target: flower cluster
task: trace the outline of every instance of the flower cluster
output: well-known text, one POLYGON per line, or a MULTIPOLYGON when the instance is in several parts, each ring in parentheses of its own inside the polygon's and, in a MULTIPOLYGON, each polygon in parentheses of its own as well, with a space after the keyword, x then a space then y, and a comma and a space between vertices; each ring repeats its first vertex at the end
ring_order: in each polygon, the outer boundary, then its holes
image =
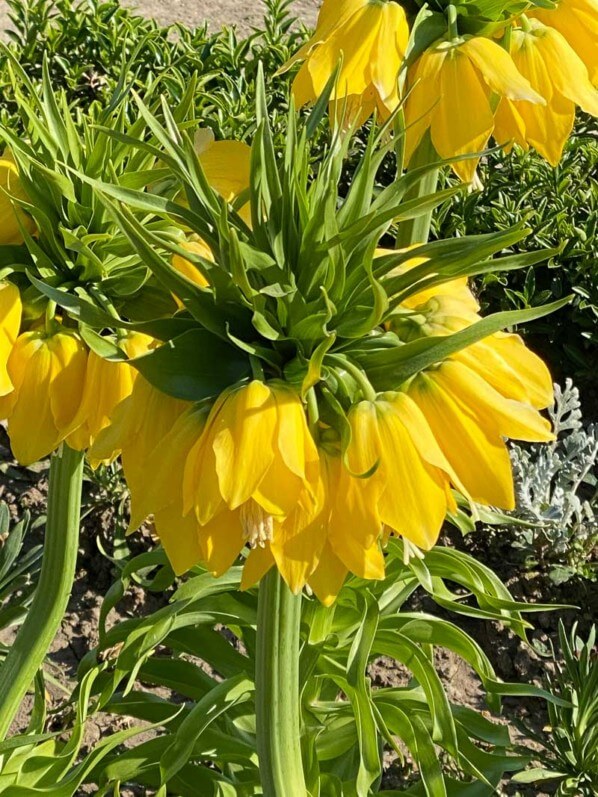
POLYGON ((466 183, 473 180, 477 163, 476 158, 457 159, 483 151, 491 137, 508 151, 515 143, 524 148, 533 147, 554 166, 558 163, 573 126, 576 106, 598 117, 598 3, 594 0, 559 0, 553 9, 531 7, 528 14, 521 14, 520 6, 493 28, 486 23, 472 33, 466 9, 461 23, 455 6, 447 6, 446 18, 438 13, 410 20, 399 1, 378 0, 324 0, 315 34, 286 66, 303 61, 292 86, 298 106, 315 100, 338 68, 332 100, 336 118, 359 125, 375 111, 384 121, 402 105, 405 119, 405 156, 408 164, 428 133, 438 155, 444 159, 454 158, 453 169, 466 183), (417 30, 408 49, 411 22, 417 30), (438 28, 444 24, 447 31, 440 36, 438 28))
MULTIPOLYGON (((243 556, 243 587, 250 587, 275 566, 294 593, 308 585, 324 603, 333 602, 349 572, 362 579, 384 578, 384 548, 391 535, 402 537, 406 557, 420 556, 436 544, 446 517, 466 502, 513 508, 513 481, 505 438, 542 443, 552 439, 550 424, 540 413, 553 400, 549 370, 516 336, 500 330, 550 311, 542 308, 483 319, 467 279, 488 269, 487 259, 526 234, 521 231, 419 245, 411 250, 380 249, 399 220, 429 212, 430 197, 406 200, 404 177, 380 193, 374 190, 378 168, 388 145, 384 132, 373 131, 365 156, 348 188, 340 188, 349 137, 340 136, 314 171, 309 141, 291 110, 284 152, 276 151, 264 107, 259 107, 254 145, 215 140, 193 121, 168 117, 163 131, 135 157, 117 151, 98 182, 94 150, 88 177, 83 152, 60 179, 67 193, 90 201, 38 208, 45 198, 38 185, 52 168, 37 169, 40 156, 14 140, 15 159, 6 156, 6 243, 36 252, 27 267, 0 284, 0 409, 17 459, 29 464, 64 444, 87 452, 92 468, 120 456, 131 497, 131 531, 150 518, 177 574, 200 562, 219 575, 243 556), (64 257, 52 271, 42 256, 47 251, 64 257), (53 233, 71 224, 63 251, 53 233), (114 162, 132 171, 114 181, 114 162), (73 243, 83 218, 88 233, 73 243)), ((407 45, 407 19, 399 4, 350 0, 337 9, 325 1, 316 38, 299 54, 306 59, 297 78, 304 99, 320 89, 344 52, 332 104, 390 116, 401 101, 397 77, 407 45), (396 59, 371 58, 371 47, 398 53, 396 59), (343 41, 348 29, 352 50, 343 41)), ((407 117, 419 108, 407 135, 423 137, 428 127, 442 155, 466 153, 456 137, 450 154, 436 142, 437 129, 453 136, 444 90, 459 104, 478 96, 493 121, 491 89, 513 105, 544 101, 502 46, 480 36, 432 43, 413 64, 416 80, 407 102, 407 117), (423 105, 441 87, 434 110, 423 105)), ((142 107, 148 141, 160 124, 142 107)), ((132 136, 121 133, 111 145, 131 147, 132 136)), ((45 154, 54 170, 64 168, 52 151, 45 154)), ((491 131, 479 128, 477 143, 491 131)))

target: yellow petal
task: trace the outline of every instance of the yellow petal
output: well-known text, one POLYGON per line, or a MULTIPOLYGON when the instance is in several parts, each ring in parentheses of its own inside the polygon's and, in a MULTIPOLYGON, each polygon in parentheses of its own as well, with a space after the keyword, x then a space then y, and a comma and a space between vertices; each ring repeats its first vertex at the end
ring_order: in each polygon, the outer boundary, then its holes
POLYGON ((514 493, 511 463, 506 446, 494 427, 488 431, 475 414, 475 404, 470 408, 465 408, 457 402, 453 394, 438 383, 436 371, 427 375, 420 375, 409 385, 409 394, 419 406, 443 452, 469 493, 476 502, 509 509, 514 508, 514 493))
POLYGON ((388 402, 378 402, 381 457, 385 486, 378 503, 378 508, 382 522, 424 550, 429 550, 437 541, 447 510, 445 483, 449 480, 438 468, 430 465, 422 459, 399 413, 388 402))
POLYGON ((379 29, 383 14, 383 5, 367 3, 350 16, 344 25, 338 27, 316 48, 307 61, 309 71, 317 96, 321 94, 342 58, 342 63, 337 80, 337 85, 331 96, 335 99, 349 95, 362 95, 372 84, 372 52, 378 37, 379 29))
POLYGON ((500 435, 529 442, 547 442, 554 439, 549 421, 528 404, 505 398, 493 388, 481 377, 462 363, 449 361, 443 364, 435 373, 435 381, 456 398, 464 412, 474 410, 479 421, 487 429, 500 435))
POLYGON ((327 537, 327 514, 321 510, 323 499, 323 494, 310 511, 299 506, 290 516, 280 523, 274 522, 274 533, 270 548, 279 571, 289 587, 295 594, 299 593, 318 564, 321 552, 327 537))
POLYGON ((261 580, 264 575, 274 566, 275 562, 270 546, 262 547, 258 546, 251 550, 244 564, 241 583, 241 589, 245 590, 249 589, 261 580))
POLYGON ((82 397, 84 388, 87 363, 87 350, 79 338, 71 334, 58 333, 48 338, 47 345, 55 361, 54 373, 49 386, 49 398, 56 427, 60 430, 64 437, 77 426, 76 417, 82 397))
POLYGON ((409 70, 408 77, 409 92, 407 96, 405 108, 406 137, 405 148, 405 159, 407 164, 420 143, 426 131, 430 126, 434 109, 441 102, 440 75, 446 56, 446 50, 432 49, 424 52, 414 66, 409 70))
POLYGON ((379 107, 383 121, 399 106, 399 92, 398 83, 400 70, 407 47, 409 38, 409 30, 404 9, 398 3, 386 3, 382 8, 382 15, 379 25, 378 37, 372 57, 371 70, 372 80, 380 99, 379 107))
POLYGON ((260 485, 275 458, 274 443, 277 426, 276 402, 270 389, 260 381, 253 381, 248 385, 230 394, 214 421, 214 428, 211 433, 221 494, 231 509, 236 509, 248 500, 260 485))
MULTIPOLYGON (((483 86, 478 73, 467 56, 456 47, 449 51, 444 61, 440 75, 441 99, 432 112, 431 130, 432 142, 437 152, 444 158, 479 152, 485 148, 494 126, 494 121, 487 94, 488 90, 483 86)), ((470 159, 452 164, 454 170, 463 181, 469 182, 473 180, 478 160, 470 159)))
POLYGON ((247 144, 237 141, 216 141, 198 156, 208 181, 214 190, 227 202, 231 202, 250 186, 250 167, 251 149, 247 144))
POLYGON ((8 282, 0 282, 0 396, 4 396, 12 391, 14 387, 7 370, 8 359, 18 335, 21 321, 22 309, 19 290, 16 286, 8 282))
POLYGON ((366 551, 377 543, 382 529, 382 523, 378 511, 379 482, 374 478, 357 478, 349 473, 339 457, 326 457, 327 486, 329 507, 328 536, 337 554, 351 571, 363 577, 364 568, 367 566, 366 551))
POLYGON ((230 568, 239 555, 245 544, 238 511, 232 512, 225 509, 208 523, 198 529, 199 538, 206 564, 215 576, 220 576, 230 568))
POLYGON ((181 575, 203 559, 204 555, 200 542, 199 528, 196 518, 192 514, 182 517, 180 510, 180 504, 173 504, 158 511, 155 515, 155 528, 173 569, 176 575, 181 575))
MULTIPOLYGON (((172 267, 192 282, 202 287, 208 286, 208 280, 200 270, 191 261, 180 255, 176 254, 172 257, 172 267)), ((209 261, 214 262, 213 254, 209 246, 203 240, 199 239, 197 240, 190 240, 180 243, 181 248, 193 254, 195 254, 209 261)))
POLYGON ((530 404, 537 409, 543 409, 552 405, 554 398, 552 378, 546 364, 528 348, 519 335, 499 333, 470 346, 453 356, 455 359, 468 366, 505 397, 530 404))
POLYGON ((598 90, 592 84, 589 78, 586 66, 566 40, 558 31, 537 23, 539 27, 534 31, 539 38, 538 45, 550 74, 556 90, 564 97, 578 105, 586 112, 594 116, 598 116, 598 90))
POLYGON ((526 130, 525 123, 518 109, 516 104, 505 98, 499 102, 495 115, 495 127, 493 135, 495 140, 507 153, 511 151, 513 144, 516 144, 526 151, 529 149, 526 137, 526 130))
POLYGON ((49 390, 56 365, 56 360, 49 348, 46 339, 39 333, 24 333, 17 339, 9 360, 8 369, 16 391, 15 402, 8 420, 8 431, 14 455, 21 464, 30 465, 52 452, 60 443, 61 435, 55 424, 49 397, 49 390))
POLYGON ((598 85, 598 0, 560 0, 556 8, 549 10, 539 8, 533 9, 529 13, 546 25, 558 30, 564 37, 582 60, 589 72, 590 79, 594 85, 598 85))
POLYGON ((331 606, 336 599, 344 583, 348 571, 339 558, 335 554, 330 545, 326 544, 321 555, 318 567, 311 575, 309 579, 309 585, 321 602, 326 606, 331 606))
POLYGON ((22 244, 24 239, 21 229, 21 225, 31 234, 35 229, 35 224, 29 216, 11 201, 11 198, 28 200, 19 178, 18 170, 11 153, 5 152, 0 159, 0 244, 22 244))
MULTIPOLYGON (((143 423, 134 434, 122 443, 122 458, 123 468, 131 496, 130 532, 139 527, 148 516, 168 507, 179 516, 189 514, 184 510, 183 495, 183 484, 185 464, 190 449, 201 433, 204 421, 203 413, 194 406, 190 406, 155 391, 156 395, 148 406, 148 412, 142 415, 143 423)), ((117 424, 123 407, 124 401, 115 412, 117 424)), ((135 413, 135 401, 130 404, 130 413, 135 413)))
POLYGON ((507 51, 495 42, 482 36, 475 36, 465 41, 460 47, 460 51, 466 54, 479 71, 490 88, 500 95, 512 100, 525 101, 544 105, 545 101, 543 96, 533 89, 528 80, 519 72, 515 63, 507 51))

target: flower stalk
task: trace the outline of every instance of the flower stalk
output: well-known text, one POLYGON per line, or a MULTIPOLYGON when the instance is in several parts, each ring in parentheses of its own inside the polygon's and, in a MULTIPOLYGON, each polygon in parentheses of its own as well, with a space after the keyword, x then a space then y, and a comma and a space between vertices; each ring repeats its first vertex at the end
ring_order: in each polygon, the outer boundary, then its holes
POLYGON ((258 757, 264 797, 306 797, 306 788, 302 762, 300 738, 299 660, 301 605, 301 595, 293 595, 276 568, 272 568, 263 578, 259 586, 256 664, 256 720, 258 757))
POLYGON ((39 582, 29 611, 4 662, 0 668, 0 741, 5 739, 22 701, 46 655, 63 618, 71 593, 77 559, 83 465, 83 453, 75 451, 65 444, 52 457, 49 481, 48 510, 42 567, 39 582))
MULTIPOLYGON (((400 223, 396 241, 396 249, 404 249, 414 245, 427 243, 429 239, 433 211, 431 210, 426 213, 400 223)), ((428 131, 423 137, 412 157, 408 169, 413 170, 427 166, 439 160, 428 131)), ((437 168, 428 171, 406 195, 405 200, 416 199, 434 193, 437 189, 439 172, 437 168)))

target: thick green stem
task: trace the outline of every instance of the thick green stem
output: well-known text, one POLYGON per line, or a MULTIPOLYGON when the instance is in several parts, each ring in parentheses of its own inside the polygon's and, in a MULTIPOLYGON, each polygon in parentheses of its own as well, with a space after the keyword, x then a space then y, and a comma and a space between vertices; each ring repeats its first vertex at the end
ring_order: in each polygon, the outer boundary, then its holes
MULTIPOLYGON (((407 248, 413 245, 427 243, 430 232, 432 216, 432 210, 414 219, 408 220, 400 223, 396 243, 397 249, 407 248)), ((409 164, 409 169, 413 170, 437 162, 439 158, 432 144, 429 131, 427 131, 413 155, 409 164)), ((416 199, 435 192, 438 185, 438 169, 433 169, 426 173, 420 180, 405 196, 406 200, 416 199)))
POLYGON ((259 590, 256 661, 256 704, 257 746, 261 779, 264 797, 306 797, 306 788, 302 763, 300 738, 299 660, 301 597, 293 595, 274 566, 261 582, 259 590))
POLYGON ((59 452, 53 455, 50 469, 48 507, 42 566, 38 585, 26 618, 4 662, 0 667, 0 741, 5 738, 22 701, 47 653, 63 618, 72 589, 77 558, 83 464, 83 453, 74 451, 64 443, 59 452))

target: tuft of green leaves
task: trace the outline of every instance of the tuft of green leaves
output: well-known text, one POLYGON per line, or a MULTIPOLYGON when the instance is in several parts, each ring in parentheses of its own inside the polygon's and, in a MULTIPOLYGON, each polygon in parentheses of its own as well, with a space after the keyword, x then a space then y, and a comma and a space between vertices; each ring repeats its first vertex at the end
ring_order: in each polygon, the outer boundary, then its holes
POLYGON ((539 765, 513 776, 514 782, 539 784, 545 782, 556 784, 556 797, 594 797, 598 792, 598 663, 597 630, 594 625, 585 639, 578 634, 576 623, 568 634, 561 622, 559 626, 560 651, 563 662, 557 662, 556 674, 547 679, 547 690, 560 701, 547 703, 549 722, 542 735, 530 733, 531 738, 542 746, 541 754, 534 754, 534 759, 539 765))
MULTIPOLYGON (((159 548, 129 560, 106 596, 100 613, 99 644, 81 661, 75 689, 60 713, 67 723, 50 735, 42 721, 0 746, 5 761, 0 780, 7 797, 38 793, 73 797, 84 784, 95 784, 99 795, 113 794, 126 787, 143 787, 188 797, 248 797, 261 793, 255 738, 254 697, 257 591, 239 592, 241 566, 217 579, 197 566, 183 583, 177 583, 163 551, 159 548), (110 617, 133 587, 151 595, 175 588, 169 604, 145 616, 129 617, 114 624, 110 617), (108 735, 88 751, 81 751, 86 722, 98 715, 116 726, 124 716, 132 725, 128 731, 108 735), (142 732, 144 736, 132 747, 129 741, 142 732)), ((309 597, 303 603, 300 667, 302 677, 302 738, 310 794, 363 797, 376 793, 392 797, 399 793, 382 787, 382 750, 403 759, 407 749, 421 779, 402 793, 432 797, 459 794, 459 789, 475 788, 477 794, 490 797, 505 772, 520 771, 531 757, 513 753, 508 730, 488 713, 483 715, 450 699, 435 667, 434 650, 450 649, 479 675, 490 713, 498 713, 502 696, 534 696, 566 706, 565 700, 530 685, 501 683, 480 646, 458 626, 459 616, 502 622, 524 639, 529 626, 523 614, 553 607, 519 605, 489 568, 450 548, 439 548, 406 564, 401 540, 389 543, 387 577, 379 583, 350 578, 333 607, 327 608, 309 597), (406 685, 381 688, 373 687, 367 670, 381 656, 393 656, 405 669, 406 685), (408 600, 419 588, 456 620, 408 610, 408 600)))

